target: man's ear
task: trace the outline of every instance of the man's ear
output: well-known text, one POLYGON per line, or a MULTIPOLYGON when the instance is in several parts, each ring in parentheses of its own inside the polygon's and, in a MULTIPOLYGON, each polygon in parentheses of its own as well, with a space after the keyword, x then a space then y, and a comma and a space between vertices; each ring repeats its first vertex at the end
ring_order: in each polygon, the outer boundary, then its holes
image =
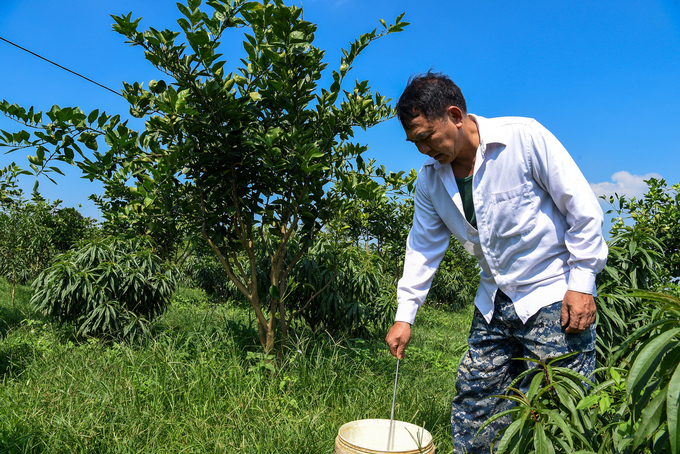
POLYGON ((455 106, 449 106, 447 110, 447 113, 450 120, 457 126, 462 126, 464 116, 460 108, 459 108, 455 106))

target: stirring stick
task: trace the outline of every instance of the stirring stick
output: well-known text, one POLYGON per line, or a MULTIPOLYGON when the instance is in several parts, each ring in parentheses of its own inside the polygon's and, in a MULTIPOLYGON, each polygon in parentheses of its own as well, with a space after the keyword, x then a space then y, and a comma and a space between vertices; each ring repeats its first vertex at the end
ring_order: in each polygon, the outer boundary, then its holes
POLYGON ((394 410, 396 398, 396 394, 398 378, 399 364, 399 359, 398 357, 395 377, 395 381, 394 386, 392 406, 391 411, 390 424, 388 433, 388 437, 387 452, 391 451, 393 446, 394 430, 394 410))

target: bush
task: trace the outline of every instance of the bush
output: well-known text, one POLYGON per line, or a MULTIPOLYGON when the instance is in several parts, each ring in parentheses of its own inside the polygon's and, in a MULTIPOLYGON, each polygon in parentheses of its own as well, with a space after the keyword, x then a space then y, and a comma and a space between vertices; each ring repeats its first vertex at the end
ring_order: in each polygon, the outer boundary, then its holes
POLYGON ((222 301, 235 300, 243 300, 245 299, 235 286, 214 254, 209 255, 201 253, 194 253, 183 263, 181 271, 181 278, 185 286, 195 287, 201 289, 208 295, 216 300, 222 301))
POLYGON ((438 308, 453 310, 460 310, 473 303, 479 283, 480 273, 477 260, 466 251, 455 238, 452 238, 450 245, 434 277, 428 297, 428 302, 438 308))
POLYGON ((0 211, 0 276, 5 276, 12 284, 24 284, 35 278, 42 269, 46 266, 53 255, 54 248, 51 233, 45 224, 45 219, 49 217, 50 206, 43 202, 35 203, 21 203, 13 204, 0 211))
POLYGON ((392 286, 389 278, 383 279, 381 258, 359 247, 339 247, 331 242, 319 241, 310 250, 310 254, 301 261, 291 276, 294 283, 285 298, 295 317, 302 318, 314 332, 325 331, 332 333, 340 333, 358 336, 366 336, 371 328, 384 329, 390 326, 393 321, 396 308, 396 295, 390 290, 392 286))
MULTIPOLYGON (((532 448, 539 452, 601 452, 627 454, 680 453, 680 427, 678 413, 680 386, 680 300, 671 294, 679 291, 677 286, 669 285, 669 289, 663 293, 638 290, 622 294, 624 297, 639 298, 651 308, 642 316, 642 326, 636 330, 621 344, 618 354, 613 356, 612 363, 620 362, 620 367, 602 367, 595 372, 599 379, 587 394, 583 384, 588 379, 569 370, 554 367, 556 358, 527 373, 535 373, 529 392, 525 394, 511 387, 503 398, 515 401, 517 405, 506 413, 512 415, 512 423, 501 431, 497 452, 529 452, 532 448)), ((498 414, 488 422, 503 416, 498 414)))
POLYGON ((79 248, 58 256, 53 264, 39 275, 33 284, 34 294, 30 302, 41 312, 60 321, 77 325, 79 335, 107 335, 134 340, 148 333, 148 323, 164 312, 175 286, 174 268, 164 265, 152 249, 148 240, 139 238, 130 240, 108 237, 85 244, 79 248))
MULTIPOLYGON (((597 344, 598 361, 602 366, 609 365, 607 361, 612 359, 618 348, 635 330, 643 326, 645 320, 640 311, 647 311, 640 299, 627 295, 629 289, 657 291, 663 288, 672 279, 674 266, 668 255, 673 255, 664 243, 664 237, 653 224, 657 222, 655 214, 643 216, 643 210, 637 207, 635 199, 630 200, 621 197, 609 199, 613 206, 618 201, 619 209, 607 211, 618 215, 610 231, 609 252, 606 266, 597 276, 598 335, 597 344)), ((651 190, 643 200, 655 199, 651 190)))
POLYGON ((0 205, 0 276, 4 276, 12 285, 12 295, 17 284, 25 284, 36 278, 39 273, 49 265, 56 254, 67 251, 80 239, 89 236, 93 231, 94 220, 81 216, 74 208, 58 208, 61 201, 48 203, 35 193, 33 200, 27 203, 21 199, 0 205))

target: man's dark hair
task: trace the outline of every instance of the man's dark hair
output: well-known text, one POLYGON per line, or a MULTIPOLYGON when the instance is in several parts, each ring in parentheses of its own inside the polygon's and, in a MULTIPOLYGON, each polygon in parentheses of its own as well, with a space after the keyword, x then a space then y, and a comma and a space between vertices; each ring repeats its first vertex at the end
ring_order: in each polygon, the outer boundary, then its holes
POLYGON ((463 115, 467 114, 466 102, 460 89, 446 74, 429 71, 427 73, 410 77, 406 86, 396 106, 397 116, 405 129, 410 129, 412 120, 422 114, 427 120, 446 118, 448 107, 453 105, 461 109, 463 115))

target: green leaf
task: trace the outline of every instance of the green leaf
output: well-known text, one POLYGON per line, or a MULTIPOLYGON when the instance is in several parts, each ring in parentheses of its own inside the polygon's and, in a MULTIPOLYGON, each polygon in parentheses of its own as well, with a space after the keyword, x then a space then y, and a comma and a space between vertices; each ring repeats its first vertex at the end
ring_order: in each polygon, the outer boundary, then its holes
POLYGON ((248 2, 244 4, 243 3, 242 8, 243 10, 252 12, 257 11, 259 11, 263 9, 263 5, 257 2, 248 2))
POLYGON ((671 453, 676 454, 680 453, 680 418, 678 418, 678 407, 680 403, 680 366, 677 366, 668 385, 667 398, 667 416, 668 430, 671 447, 671 453))
POLYGON ((669 343, 674 337, 680 333, 680 327, 663 332, 642 345, 644 346, 635 359, 627 379, 627 392, 628 396, 632 395, 634 400, 647 383, 654 373, 663 356, 670 347, 669 343))
POLYGON ((582 410, 589 409, 594 406, 598 404, 600 397, 599 395, 592 395, 586 397, 579 402, 576 407, 577 410, 582 410))
POLYGON ((642 412, 640 419, 640 423, 635 433, 633 443, 633 447, 635 448, 646 442, 660 427, 663 423, 666 409, 666 400, 667 394, 664 392, 660 392, 642 412))
POLYGON ((552 443, 546 435, 544 427, 542 423, 538 423, 534 425, 534 448, 537 453, 554 454, 554 447, 552 443))
POLYGON ((522 419, 518 419, 509 425, 503 434, 498 444, 498 448, 495 454, 502 454, 506 452, 510 449, 512 445, 513 439, 522 429, 525 422, 525 418, 520 418, 522 419))
POLYGON ((550 419, 554 424, 558 426, 562 432, 564 437, 566 438, 569 445, 573 450, 573 440, 572 436, 571 429, 565 420, 564 420, 557 410, 551 410, 547 412, 550 419))
POLYGON ((537 371, 531 382, 530 387, 527 393, 527 398, 531 401, 540 387, 543 382, 544 376, 541 371, 537 371))
POLYGON ((99 111, 97 108, 90 113, 88 117, 88 121, 90 124, 94 122, 98 117, 99 115, 99 111))

